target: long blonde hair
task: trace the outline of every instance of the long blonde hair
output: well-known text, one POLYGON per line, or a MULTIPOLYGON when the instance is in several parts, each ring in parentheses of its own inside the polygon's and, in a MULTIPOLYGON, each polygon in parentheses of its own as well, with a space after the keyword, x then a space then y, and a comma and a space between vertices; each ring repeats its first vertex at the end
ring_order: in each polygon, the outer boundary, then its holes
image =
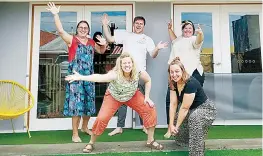
POLYGON ((131 80, 135 80, 138 73, 137 72, 136 66, 133 58, 130 54, 126 52, 122 52, 122 54, 117 58, 115 67, 113 68, 113 72, 114 70, 117 74, 118 79, 124 79, 124 73, 121 66, 122 64, 122 60, 127 57, 131 58, 131 60, 133 64, 132 69, 130 75, 131 80))
POLYGON ((190 76, 186 71, 184 66, 181 62, 179 57, 177 57, 169 64, 168 71, 168 78, 169 86, 173 91, 175 87, 175 82, 171 79, 170 72, 170 67, 173 65, 177 65, 181 68, 182 72, 182 78, 181 78, 184 84, 185 83, 186 83, 190 76))

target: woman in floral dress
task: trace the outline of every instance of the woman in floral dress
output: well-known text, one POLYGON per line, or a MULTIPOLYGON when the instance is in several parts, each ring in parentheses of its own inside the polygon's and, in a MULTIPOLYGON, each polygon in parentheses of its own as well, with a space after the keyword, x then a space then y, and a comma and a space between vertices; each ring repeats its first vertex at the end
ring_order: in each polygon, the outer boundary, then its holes
MULTIPOLYGON (((106 40, 101 36, 97 36, 97 38, 100 41, 96 43, 93 39, 89 38, 90 27, 87 21, 80 21, 77 25, 76 35, 71 35, 66 32, 63 28, 58 14, 61 6, 57 7, 56 8, 55 4, 50 2, 47 9, 54 15, 54 19, 57 30, 61 38, 65 41, 69 48, 69 59, 68 74, 72 74, 74 70, 84 75, 90 75, 94 73, 93 59, 95 51, 101 54, 105 52, 106 48, 106 40)), ((91 115, 95 114, 95 86, 93 82, 78 81, 74 83, 69 84, 68 82, 66 85, 66 96, 64 106, 64 115, 72 117, 72 127, 73 131, 72 140, 74 142, 82 142, 78 134, 78 129, 81 117, 83 118, 82 126, 81 131, 91 135, 91 132, 88 128, 88 122, 91 115)))

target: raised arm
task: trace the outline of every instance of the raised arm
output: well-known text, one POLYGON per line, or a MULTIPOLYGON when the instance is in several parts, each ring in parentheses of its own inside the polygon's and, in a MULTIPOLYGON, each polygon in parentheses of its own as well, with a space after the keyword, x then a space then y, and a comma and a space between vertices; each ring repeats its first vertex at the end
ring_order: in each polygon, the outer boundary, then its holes
POLYGON ((108 16, 107 14, 103 14, 102 20, 103 30, 106 40, 111 43, 115 42, 115 40, 113 36, 111 36, 111 34, 108 28, 109 21, 108 16))
POLYGON ((172 29, 172 21, 171 19, 168 23, 168 33, 171 41, 175 40, 177 37, 172 29))
POLYGON ((81 75, 78 73, 74 71, 73 73, 75 74, 66 76, 65 80, 70 82, 68 83, 70 83, 74 81, 82 81, 99 82, 109 82, 117 78, 117 76, 115 72, 113 71, 111 71, 106 74, 94 74, 85 76, 81 75))
POLYGON ((69 34, 65 31, 64 30, 63 28, 58 14, 60 9, 60 6, 58 7, 57 8, 53 2, 50 2, 49 1, 47 10, 51 12, 53 14, 56 27, 58 32, 61 37, 68 45, 69 46, 71 46, 73 36, 69 34))
POLYGON ((196 45, 200 45, 203 41, 204 39, 204 35, 202 30, 199 24, 198 27, 196 31, 197 33, 197 35, 195 43, 196 45))

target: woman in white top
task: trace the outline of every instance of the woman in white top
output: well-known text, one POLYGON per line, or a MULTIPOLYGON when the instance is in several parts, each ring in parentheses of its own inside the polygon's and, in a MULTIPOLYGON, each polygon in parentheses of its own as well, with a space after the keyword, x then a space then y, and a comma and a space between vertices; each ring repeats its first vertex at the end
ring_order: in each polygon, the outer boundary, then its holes
MULTIPOLYGON (((201 85, 202 86, 203 86, 204 80, 204 74, 200 59, 201 48, 204 38, 204 36, 202 30, 198 24, 198 27, 196 31, 193 23, 193 22, 189 20, 184 20, 186 21, 182 21, 182 35, 177 37, 173 31, 172 28, 172 24, 171 20, 168 24, 168 31, 170 38, 172 42, 172 48, 168 64, 170 64, 172 60, 178 57, 180 58, 181 62, 185 67, 187 73, 197 79, 201 85), (197 35, 198 36, 194 36, 195 31, 197 35)), ((167 90, 166 101, 166 102, 167 124, 169 124, 169 119, 170 97, 170 90, 169 86, 167 90)), ((167 132, 164 136, 168 139, 171 135, 169 128, 167 132)))
POLYGON ((75 74, 67 76, 66 80, 71 82, 76 81, 102 82, 109 82, 109 85, 104 97, 103 102, 95 122, 93 125, 91 138, 89 143, 85 147, 83 150, 84 153, 89 153, 93 151, 95 142, 97 137, 103 133, 108 123, 112 117, 116 112, 120 106, 124 104, 130 107, 138 113, 142 119, 144 127, 146 128, 148 133, 148 137, 147 141, 145 145, 150 148, 160 150, 164 148, 161 144, 155 141, 154 137, 154 133, 155 127, 157 123, 157 118, 156 109, 154 104, 150 98, 151 81, 150 77, 146 71, 137 72, 135 65, 134 60, 128 53, 122 53, 116 61, 116 66, 110 71, 106 74, 94 74, 86 76, 81 75, 75 72, 75 74), (145 82, 145 95, 142 94, 138 89, 139 78, 145 82))

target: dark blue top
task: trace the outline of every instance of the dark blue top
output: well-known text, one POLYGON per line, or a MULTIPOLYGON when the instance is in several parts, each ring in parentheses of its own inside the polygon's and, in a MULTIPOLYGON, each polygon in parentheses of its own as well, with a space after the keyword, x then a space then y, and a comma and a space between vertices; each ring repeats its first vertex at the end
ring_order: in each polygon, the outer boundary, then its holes
POLYGON ((186 93, 187 94, 195 93, 195 97, 193 102, 191 106, 190 105, 190 109, 192 109, 196 108, 205 102, 208 98, 205 93, 202 86, 200 85, 199 81, 195 79, 195 78, 191 76, 187 81, 182 91, 181 90, 181 94, 179 97, 179 93, 176 82, 174 85, 174 91, 176 91, 176 96, 177 94, 178 101, 182 103, 184 94, 186 93))

